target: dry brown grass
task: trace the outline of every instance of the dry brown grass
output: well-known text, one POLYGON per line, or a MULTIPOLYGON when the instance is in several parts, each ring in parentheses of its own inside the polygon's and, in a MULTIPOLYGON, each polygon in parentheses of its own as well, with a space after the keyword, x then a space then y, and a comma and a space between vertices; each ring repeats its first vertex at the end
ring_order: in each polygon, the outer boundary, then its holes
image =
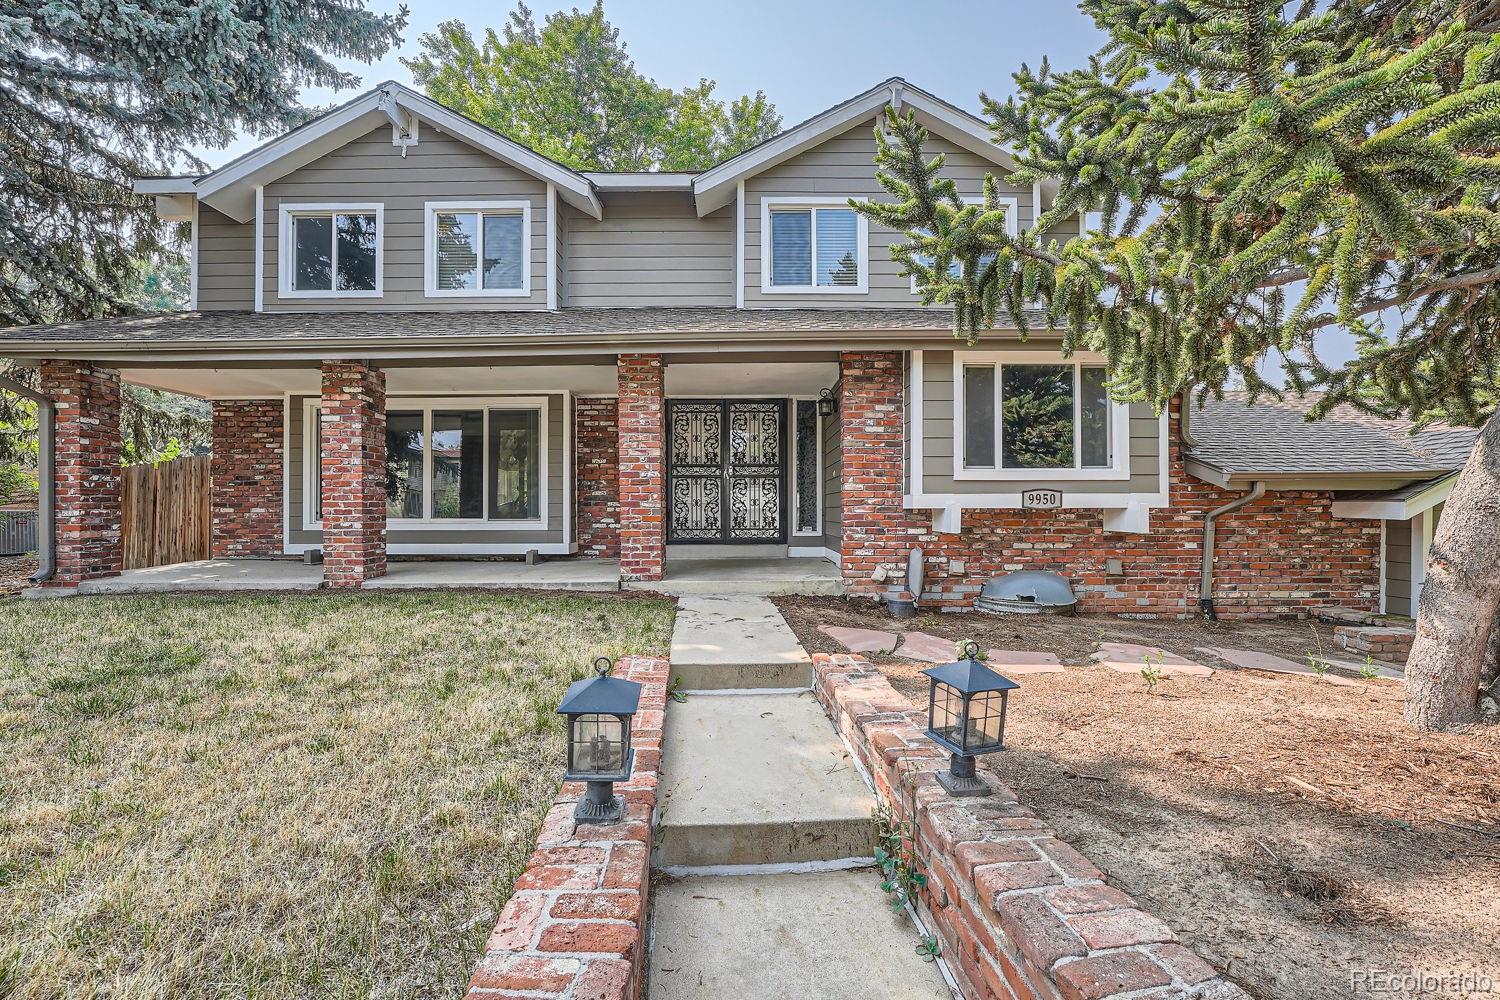
POLYGON ((149 597, 0 603, 0 977, 0 996, 12 1000, 71 997, 434 997, 462 995, 470 966, 525 859, 560 777, 563 728, 554 711, 566 684, 597 654, 662 653, 669 642, 673 608, 665 601, 454 593, 337 596, 149 597))

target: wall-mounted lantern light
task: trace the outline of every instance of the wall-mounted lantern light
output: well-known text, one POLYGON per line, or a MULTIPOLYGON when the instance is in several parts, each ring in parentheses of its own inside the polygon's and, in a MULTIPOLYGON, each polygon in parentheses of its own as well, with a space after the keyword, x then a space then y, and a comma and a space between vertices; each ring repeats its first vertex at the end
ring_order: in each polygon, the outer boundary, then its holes
POLYGON ((836 403, 834 397, 833 390, 829 388, 824 388, 820 390, 820 397, 817 402, 817 411, 820 417, 832 417, 836 411, 836 403))
POLYGON ((1004 734, 1008 693, 1020 686, 990 669, 978 660, 979 644, 971 642, 965 645, 965 659, 932 667, 923 672, 931 679, 927 736, 951 754, 949 770, 937 773, 937 780, 951 796, 982 796, 991 794, 989 786, 975 775, 975 756, 1004 750, 1004 734))
POLYGON ((631 743, 632 719, 638 708, 642 684, 609 676, 613 664, 606 656, 593 661, 596 676, 572 683, 557 711, 568 718, 568 754, 566 780, 587 782, 587 791, 576 807, 574 817, 580 823, 610 824, 618 821, 624 813, 623 799, 613 794, 614 782, 628 780, 632 772, 634 752, 631 743))

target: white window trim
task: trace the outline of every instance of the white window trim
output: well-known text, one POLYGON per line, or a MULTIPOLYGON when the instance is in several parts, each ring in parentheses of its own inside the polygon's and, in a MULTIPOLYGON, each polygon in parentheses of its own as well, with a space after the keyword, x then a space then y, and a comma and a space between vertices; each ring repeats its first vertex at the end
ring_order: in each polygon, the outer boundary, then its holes
POLYGON ((1111 466, 1102 468, 1081 468, 1081 449, 1076 446, 1076 428, 1080 425, 1079 412, 1081 401, 1077 388, 1080 367, 1096 367, 1104 362, 1104 355, 1088 352, 1077 352, 1070 358, 1039 352, 995 352, 973 351, 953 353, 953 479, 963 481, 1124 481, 1130 479, 1130 405, 1110 399, 1111 466), (994 366, 1000 368, 1007 364, 1033 364, 1070 365, 1075 369, 1074 422, 1075 432, 1074 467, 1059 469, 1008 469, 999 467, 1003 448, 1000 400, 1001 378, 998 369, 995 377, 996 468, 968 468, 964 466, 964 398, 963 373, 965 366, 994 366))
MULTIPOLYGON (((424 452, 423 459, 424 518, 387 518, 387 526, 394 529, 446 530, 548 530, 550 514, 550 463, 549 442, 550 396, 444 397, 409 397, 393 396, 386 399, 386 411, 422 411, 423 417, 424 452), (491 410, 535 410, 539 412, 539 517, 532 519, 438 518, 431 517, 433 463, 431 446, 433 411, 450 409, 484 410, 487 414, 483 427, 482 510, 489 510, 489 424, 487 413, 491 410)), ((313 498, 314 467, 318 460, 317 431, 321 418, 322 399, 314 397, 304 401, 303 442, 303 528, 310 530, 322 530, 322 522, 313 518, 313 498)))
MULTIPOLYGON (((278 295, 280 299, 359 298, 377 298, 383 296, 383 276, 384 224, 382 203, 282 203, 279 207, 278 240, 278 295), (295 241, 293 237, 292 221, 295 216, 324 214, 374 214, 376 222, 375 271, 375 288, 371 290, 295 290, 292 283, 295 257, 295 241)), ((337 279, 337 233, 335 228, 331 261, 334 284, 337 279)))
MULTIPOLYGON (((1018 221, 1019 215, 1018 199, 1012 196, 997 197, 996 202, 1006 208, 1005 220, 1007 233, 1013 238, 1018 235, 1019 227, 1018 221)), ((964 205, 981 205, 985 202, 983 196, 972 196, 961 199, 964 205)), ((915 275, 910 275, 911 290, 913 294, 921 294, 915 275)))
MULTIPOLYGON (((430 298, 448 298, 452 297, 485 298, 530 297, 532 285, 532 207, 529 200, 504 200, 500 201, 442 201, 425 203, 424 240, 424 296, 430 298), (522 220, 523 250, 522 286, 518 289, 437 289, 437 260, 436 215, 440 213, 464 212, 506 214, 519 214, 522 220)), ((479 253, 482 279, 483 242, 483 227, 481 222, 479 253)))
MULTIPOLYGON (((849 210, 848 197, 794 196, 772 196, 761 199, 761 290, 763 294, 832 295, 867 294, 869 275, 868 222, 864 215, 856 212, 856 231, 858 282, 855 286, 827 286, 814 284, 797 286, 772 284, 771 215, 775 209, 815 210, 820 208, 849 210)), ((817 242, 816 217, 815 212, 811 223, 810 248, 813 276, 816 280, 817 242)))
POLYGON ((824 479, 823 456, 823 417, 816 414, 817 397, 804 395, 790 397, 788 404, 790 412, 788 416, 789 438, 791 442, 792 461, 790 469, 791 489, 791 508, 790 537, 821 537, 823 533, 823 507, 824 479), (798 402, 810 402, 814 403, 815 421, 816 505, 814 530, 802 530, 796 527, 800 505, 797 471, 801 456, 798 451, 796 427, 796 408, 798 402))

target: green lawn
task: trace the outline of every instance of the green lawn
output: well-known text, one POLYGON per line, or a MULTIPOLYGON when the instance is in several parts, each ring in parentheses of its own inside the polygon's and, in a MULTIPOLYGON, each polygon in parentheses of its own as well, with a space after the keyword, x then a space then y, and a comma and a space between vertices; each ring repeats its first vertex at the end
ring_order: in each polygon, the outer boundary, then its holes
POLYGON ((0 602, 0 985, 0 998, 159 998, 456 997, 530 849, 539 823, 561 777, 564 726, 554 711, 568 681, 584 674, 593 655, 666 654, 673 606, 662 600, 466 593, 95 598, 0 602))

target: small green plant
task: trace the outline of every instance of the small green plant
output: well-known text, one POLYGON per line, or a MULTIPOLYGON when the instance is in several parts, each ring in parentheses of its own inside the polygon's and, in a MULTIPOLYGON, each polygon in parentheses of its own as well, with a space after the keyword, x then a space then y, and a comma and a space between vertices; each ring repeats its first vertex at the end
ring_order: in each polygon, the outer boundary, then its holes
POLYGON ((1148 695, 1154 693, 1155 687, 1165 679, 1165 674, 1163 669, 1164 655, 1147 653, 1145 657, 1145 665, 1140 672, 1147 685, 1148 695), (1152 655, 1156 655, 1157 659, 1153 663, 1152 655))
POLYGON ((977 651, 972 658, 982 661, 988 660, 988 653, 978 643, 973 640, 965 638, 955 641, 955 660, 962 660, 968 657, 971 643, 977 651))
POLYGON ((942 952, 942 941, 934 935, 924 935, 916 947, 916 953, 926 962, 933 962, 942 952))
POLYGON ((1359 669, 1359 674, 1361 678, 1367 681, 1375 679, 1380 676, 1378 668, 1374 665, 1372 656, 1367 654, 1365 658, 1365 662, 1359 669))
POLYGON ((687 694, 681 688, 682 679, 680 675, 673 678, 669 686, 667 693, 669 698, 676 703, 684 703, 687 699, 687 694))
POLYGON ((1319 680, 1324 680, 1329 669, 1329 665, 1327 661, 1319 658, 1313 654, 1309 654, 1307 658, 1312 671, 1319 680))
POLYGON ((879 806, 876 812, 878 845, 874 857, 883 877, 881 888, 886 892, 893 909, 899 910, 915 900, 917 892, 926 885, 927 877, 918 870, 914 852, 911 847, 912 835, 910 824, 896 819, 889 807, 879 806))

